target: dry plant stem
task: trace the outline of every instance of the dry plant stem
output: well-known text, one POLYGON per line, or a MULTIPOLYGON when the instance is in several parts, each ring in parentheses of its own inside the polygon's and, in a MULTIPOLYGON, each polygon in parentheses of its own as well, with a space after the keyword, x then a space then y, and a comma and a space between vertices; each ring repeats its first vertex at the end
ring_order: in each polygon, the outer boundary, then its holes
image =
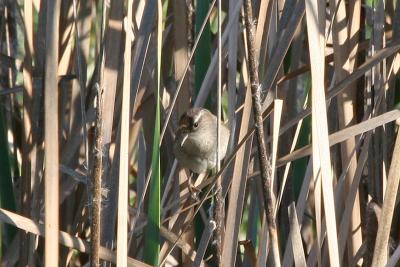
MULTIPOLYGON (((332 35, 334 50, 335 73, 337 74, 337 79, 340 81, 347 77, 353 70, 354 64, 351 64, 349 54, 349 48, 348 44, 350 39, 346 25, 346 10, 344 1, 336 0, 330 0, 331 12, 336 11, 336 15, 333 20, 332 25, 332 35)), ((353 108, 357 98, 355 84, 350 84, 344 92, 338 95, 337 100, 338 120, 340 129, 341 128, 355 124, 355 116, 353 108)), ((352 213, 351 223, 351 227, 349 230, 351 234, 347 244, 348 248, 348 255, 349 259, 352 259, 362 245, 361 228, 361 222, 360 213, 359 196, 357 192, 352 213)), ((345 180, 346 193, 349 191, 355 174, 357 164, 357 160, 356 156, 351 156, 353 150, 356 142, 355 138, 350 138, 341 144, 341 157, 343 166, 350 162, 348 173, 345 180)))
MULTIPOLYGON (((361 123, 344 129, 338 132, 332 134, 329 138, 330 146, 337 144, 349 138, 349 137, 358 135, 366 132, 390 122, 395 120, 400 117, 400 110, 394 110, 384 114, 361 123)), ((254 132, 254 127, 247 132, 243 138, 241 138, 238 144, 232 152, 229 157, 225 160, 220 172, 217 175, 210 178, 201 183, 197 188, 202 189, 209 185, 214 185, 216 182, 216 177, 218 177, 233 160, 236 157, 239 150, 248 139, 252 136, 254 132)), ((291 156, 293 152, 283 158, 280 158, 277 164, 278 167, 283 165, 287 163, 306 156, 311 154, 311 146, 305 146, 306 150, 305 150, 297 155, 291 156)), ((187 198, 190 194, 185 194, 183 198, 166 206, 163 206, 163 211, 164 213, 171 209, 172 206, 182 201, 187 198)), ((268 112, 264 112, 264 118, 266 118, 270 111, 269 108, 268 112)))
MULTIPOLYGON (((25 231, 33 234, 39 236, 46 237, 44 225, 36 222, 30 219, 12 212, 5 210, 0 208, 0 221, 14 226, 25 231)), ((57 234, 59 237, 59 243, 67 247, 75 249, 78 251, 88 254, 90 249, 87 241, 78 237, 74 236, 60 230, 57 234)), ((115 252, 109 249, 100 246, 99 251, 99 257, 104 260, 114 263, 116 262, 116 257, 115 252)), ((128 266, 145 267, 149 267, 151 266, 134 259, 128 257, 128 266)))
MULTIPOLYGON (((198 256, 199 258, 199 252, 200 254, 201 250, 200 244, 196 251, 194 250, 192 245, 184 241, 185 240, 181 240, 177 242, 177 246, 182 250, 182 253, 188 257, 191 264, 190 267, 195 266, 193 263, 198 256)), ((178 237, 178 236, 174 234, 171 230, 169 230, 163 226, 160 226, 160 235, 164 238, 169 242, 173 243, 178 237)), ((200 262, 200 266, 206 266, 204 261, 202 260, 203 256, 201 256, 200 262)), ((208 228, 207 230, 207 227, 203 233, 202 239, 205 234, 207 234, 208 228)), ((209 233, 209 237, 210 239, 212 235, 212 231, 210 235, 209 233)))
POLYGON ((293 257, 295 262, 295 266, 306 266, 306 261, 304 253, 304 249, 302 243, 301 235, 300 232, 300 228, 298 220, 298 216, 296 210, 296 208, 294 202, 292 202, 289 207, 289 211, 290 225, 290 237, 292 242, 293 257))
POLYGON ((74 23, 75 35, 76 57, 76 62, 77 60, 76 66, 78 77, 79 83, 80 97, 80 101, 81 115, 83 135, 82 136, 84 147, 85 161, 89 163, 88 144, 86 122, 87 122, 85 108, 85 90, 84 92, 85 87, 85 83, 83 80, 83 73, 82 58, 79 39, 81 40, 80 30, 78 26, 77 17, 77 5, 76 0, 74 0, 73 3, 74 23))
POLYGON ((196 256, 194 260, 193 266, 196 267, 197 267, 201 266, 202 260, 205 254, 207 246, 214 230, 216 227, 216 225, 214 221, 209 221, 209 222, 201 238, 198 248, 196 256))
MULTIPOLYGON (((31 215, 31 205, 32 197, 31 186, 35 180, 36 152, 36 146, 33 138, 32 118, 27 114, 32 114, 33 92, 33 86, 32 75, 33 71, 32 62, 32 57, 34 53, 33 42, 33 5, 30 1, 24 0, 24 13, 25 35, 25 56, 23 68, 24 85, 23 96, 23 112, 24 114, 23 119, 24 129, 22 166, 22 176, 26 182, 22 184, 30 190, 25 191, 26 196, 22 199, 26 199, 26 203, 22 203, 23 211, 23 215, 31 215)), ((29 244, 26 244, 25 249, 22 240, 21 249, 22 252, 26 251, 27 263, 29 265, 33 265, 33 258, 34 242, 35 236, 30 235, 28 240, 29 244)), ((22 258, 20 263, 25 264, 22 258)))
MULTIPOLYGON (((104 36, 101 41, 105 44, 101 48, 102 54, 102 58, 100 62, 100 87, 104 89, 104 99, 106 99, 103 106, 103 125, 102 129, 104 158, 103 159, 103 164, 102 183, 104 187, 110 190, 110 195, 113 194, 116 187, 111 178, 111 168, 109 167, 111 163, 110 146, 113 141, 112 138, 116 92, 118 76, 121 75, 120 69, 121 59, 120 53, 122 46, 122 37, 123 1, 109 1, 104 0, 103 7, 104 11, 104 15, 103 19, 109 23, 104 23, 105 30, 103 30, 104 36), (107 12, 109 18, 113 18, 107 21, 106 17, 107 12)), ((101 232, 103 233, 101 243, 104 245, 111 246, 112 237, 114 232, 114 227, 111 227, 108 222, 111 221, 108 210, 115 209, 110 206, 102 211, 102 227, 101 232)))
POLYGON ((45 115, 44 113, 45 121, 45 183, 45 231, 46 235, 45 244, 45 266, 58 266, 59 258, 59 238, 58 234, 59 230, 59 163, 59 159, 58 124, 59 120, 58 115, 58 85, 57 80, 59 35, 58 32, 59 26, 60 8, 61 0, 47 1, 46 42, 45 67, 45 115))
MULTIPOLYGON (((247 183, 248 180, 242 178, 247 175, 249 165, 249 161, 251 146, 253 138, 251 137, 241 149, 239 149, 236 155, 234 163, 232 163, 232 170, 231 185, 223 188, 229 188, 228 202, 225 221, 229 222, 226 226, 224 235, 223 248, 223 258, 225 266, 232 266, 236 261, 239 237, 239 231, 242 215, 246 201, 245 198, 247 183)), ((250 126, 251 116, 251 99, 250 84, 247 84, 247 88, 245 92, 244 105, 241 118, 236 121, 236 129, 238 132, 238 140, 241 140, 246 134, 250 126)), ((243 77, 248 77, 248 73, 246 64, 242 64, 243 77)), ((257 218, 253 213, 252 217, 249 213, 249 218, 257 218)), ((249 221, 247 225, 251 225, 249 221)))
POLYGON ((311 68, 311 87, 312 91, 311 98, 312 117, 311 118, 313 165, 313 173, 315 188, 314 192, 315 206, 315 218, 317 233, 317 238, 315 243, 317 246, 317 256, 318 264, 322 265, 322 260, 321 256, 322 240, 326 232, 330 266, 339 266, 339 262, 336 223, 336 218, 333 192, 331 163, 329 147, 328 134, 327 111, 325 103, 326 99, 324 82, 325 64, 324 50, 326 45, 325 38, 323 34, 324 30, 325 13, 323 4, 319 1, 313 0, 306 0, 306 9, 307 31, 311 68), (323 221, 323 212, 326 218, 323 221))
POLYGON ((377 236, 375 246, 373 259, 372 263, 372 267, 385 266, 387 262, 388 256, 388 246, 395 204, 396 202, 397 193, 399 189, 399 185, 400 179, 398 174, 400 173, 400 129, 397 134, 396 143, 394 148, 393 155, 390 167, 384 201, 382 206, 382 210, 381 215, 379 219, 377 236))
POLYGON ((32 122, 30 116, 31 110, 33 85, 32 82, 32 75, 33 67, 32 69, 33 37, 33 27, 29 27, 30 23, 32 20, 33 13, 32 4, 25 1, 24 4, 24 21, 26 26, 25 33, 25 50, 26 52, 23 67, 24 83, 23 92, 24 96, 23 99, 24 117, 23 115, 24 131, 22 161, 22 176, 25 182, 21 185, 27 188, 24 188, 22 193, 26 195, 22 197, 22 207, 24 215, 29 215, 30 209, 29 204, 31 196, 31 177, 30 173, 31 169, 31 164, 32 150, 33 146, 31 132, 32 122))
POLYGON ((218 176, 220 177, 217 180, 216 189, 215 187, 216 193, 215 199, 216 203, 215 215, 214 215, 216 222, 216 233, 215 231, 216 237, 217 257, 219 266, 222 266, 222 248, 223 244, 222 243, 224 231, 224 224, 225 212, 224 207, 225 203, 224 198, 222 195, 222 176, 218 176))
MULTIPOLYGON (((371 68, 375 64, 385 58, 395 53, 399 50, 400 45, 394 44, 391 46, 383 49, 376 54, 373 58, 369 59, 362 65, 352 74, 347 78, 343 81, 336 85, 327 95, 327 99, 330 99, 335 96, 345 88, 347 84, 352 82, 361 76, 367 70, 371 68)), ((223 165, 220 171, 213 177, 202 183, 198 188, 203 188, 208 185, 214 185, 215 185, 216 180, 235 157, 237 152, 240 148, 248 139, 254 132, 255 128, 252 128, 241 140, 229 157, 225 160, 223 165)), ((195 216, 198 212, 200 207, 208 197, 212 189, 212 186, 210 186, 208 190, 205 193, 203 198, 194 212, 195 216)), ((263 117, 266 118, 270 113, 272 109, 273 105, 268 105, 266 110, 264 112, 263 117)), ((166 255, 168 255, 174 248, 179 239, 181 238, 182 234, 180 234, 175 242, 171 246, 166 255)), ((306 110, 302 115, 303 116, 310 114, 310 110, 306 110)), ((190 224, 188 224, 181 232, 185 232, 190 224)), ((169 207, 164 207, 164 212, 171 208, 169 207)), ((282 128, 287 129, 290 127, 287 125, 282 128)), ((165 256, 161 263, 165 262, 166 258, 165 256)), ((281 128, 281 133, 284 132, 281 128)), ((177 203, 173 203, 174 205, 177 203)), ((334 144, 335 142, 331 143, 334 144)))
POLYGON ((102 134, 101 130, 102 124, 102 107, 103 99, 102 90, 98 88, 97 97, 97 107, 95 137, 94 157, 92 185, 92 207, 91 230, 91 259, 90 266, 95 267, 99 266, 99 258, 100 236, 100 219, 101 197, 101 185, 102 163, 102 134))
POLYGON ((160 136, 160 147, 163 140, 164 135, 165 133, 174 107, 181 88, 185 80, 185 76, 187 72, 189 69, 191 61, 194 56, 199 41, 201 37, 205 27, 213 9, 214 3, 215 5, 216 0, 212 0, 214 1, 210 4, 210 6, 209 10, 206 16, 206 18, 201 26, 199 33, 197 36, 193 47, 187 62, 180 81, 178 85, 172 101, 171 104, 170 108, 166 117, 160 136))
POLYGON ((271 191, 271 167, 267 155, 264 137, 262 111, 260 93, 260 87, 257 69, 257 62, 255 49, 254 26, 251 3, 251 0, 245 0, 244 4, 246 31, 248 43, 249 68, 253 105, 253 111, 254 115, 257 141, 262 181, 263 185, 264 205, 268 225, 268 229, 272 247, 274 266, 277 267, 281 265, 280 262, 279 248, 277 236, 277 232, 273 208, 274 206, 271 191))
POLYGON ((127 248, 128 241, 127 236, 128 208, 128 189, 129 181, 128 183, 129 153, 129 140, 130 124, 129 120, 130 110, 130 92, 131 82, 130 78, 131 68, 131 48, 132 42, 129 25, 132 23, 132 0, 129 0, 127 8, 127 16, 124 21, 125 35, 124 67, 122 100, 120 142, 119 172, 118 195, 118 211, 117 234, 117 266, 126 266, 128 253, 127 248))
MULTIPOLYGON (((221 0, 218 0, 218 75, 217 98, 217 111, 218 109, 217 118, 217 142, 216 157, 217 161, 216 168, 217 173, 220 169, 220 155, 219 151, 221 136, 221 132, 220 128, 221 124, 221 101, 222 79, 222 55, 221 32, 221 0)), ((220 176, 217 181, 216 188, 216 195, 215 199, 216 203, 215 215, 216 225, 216 241, 217 253, 218 265, 222 267, 222 244, 224 229, 224 222, 225 214, 224 203, 224 199, 222 195, 222 176, 220 176)))

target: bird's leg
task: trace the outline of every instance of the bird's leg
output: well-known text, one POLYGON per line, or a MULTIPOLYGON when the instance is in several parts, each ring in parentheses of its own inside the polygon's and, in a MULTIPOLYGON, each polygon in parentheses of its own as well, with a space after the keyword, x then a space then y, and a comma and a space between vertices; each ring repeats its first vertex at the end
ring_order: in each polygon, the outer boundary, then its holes
MULTIPOLYGON (((215 185, 212 191, 212 198, 215 198, 216 194, 217 196, 218 190, 216 186, 215 185)), ((214 180, 215 179, 217 178, 215 177, 217 174, 216 169, 213 169, 211 172, 211 176, 214 180)), ((222 190, 222 188, 219 188, 219 190, 222 190)))
POLYGON ((192 171, 190 177, 189 175, 188 184, 188 189, 190 193, 192 199, 196 200, 197 201, 199 200, 198 195, 198 193, 202 190, 197 189, 195 185, 192 182, 192 178, 194 174, 192 171))
MULTIPOLYGON (((201 183, 206 179, 208 178, 208 173, 204 172, 206 173, 203 173, 195 175, 195 182, 193 185, 190 177, 188 183, 189 190, 191 193, 193 197, 193 194, 195 199, 197 199, 199 197, 197 196, 201 191, 202 190, 198 188, 201 183)), ((191 177, 193 177, 192 175, 191 177)))

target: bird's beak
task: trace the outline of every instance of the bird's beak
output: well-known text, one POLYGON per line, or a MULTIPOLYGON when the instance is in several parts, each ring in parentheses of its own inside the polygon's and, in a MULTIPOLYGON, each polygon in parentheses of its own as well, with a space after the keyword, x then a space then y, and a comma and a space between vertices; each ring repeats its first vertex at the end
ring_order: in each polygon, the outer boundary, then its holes
POLYGON ((185 142, 188 137, 188 135, 189 134, 185 133, 182 139, 180 146, 183 147, 183 146, 185 142))

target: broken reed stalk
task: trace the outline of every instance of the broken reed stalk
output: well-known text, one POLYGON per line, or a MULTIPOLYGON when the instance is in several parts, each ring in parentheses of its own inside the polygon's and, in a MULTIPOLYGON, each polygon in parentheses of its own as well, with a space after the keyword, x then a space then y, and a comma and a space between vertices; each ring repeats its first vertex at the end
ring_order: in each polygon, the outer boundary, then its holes
POLYGON ((101 186, 102 164, 102 159, 103 155, 102 150, 102 145, 103 141, 102 134, 102 105, 103 102, 102 97, 103 97, 102 90, 97 86, 97 94, 96 122, 95 131, 95 137, 94 158, 92 178, 92 207, 91 230, 91 245, 90 243, 91 256, 90 267, 96 267, 100 266, 99 259, 100 237, 100 219, 101 197, 101 186))
POLYGON ((266 147, 264 137, 263 123, 261 102, 259 78, 257 68, 257 62, 255 48, 254 23, 252 13, 251 0, 245 0, 244 3, 245 21, 246 33, 248 44, 249 69, 252 97, 253 111, 255 123, 255 128, 258 147, 258 154, 260 163, 260 167, 263 186, 264 206, 268 225, 268 229, 271 242, 274 265, 276 267, 281 266, 280 261, 276 224, 274 216, 274 209, 271 190, 271 166, 266 151, 266 147))

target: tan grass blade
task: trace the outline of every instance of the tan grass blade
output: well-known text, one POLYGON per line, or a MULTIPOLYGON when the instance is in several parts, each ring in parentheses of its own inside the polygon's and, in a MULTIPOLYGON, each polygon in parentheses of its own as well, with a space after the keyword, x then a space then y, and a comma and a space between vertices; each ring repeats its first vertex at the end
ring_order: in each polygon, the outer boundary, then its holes
POLYGON ((366 162, 368 154, 368 147, 371 139, 371 135, 372 134, 368 133, 364 141, 358 161, 350 189, 346 195, 345 202, 346 203, 345 207, 340 223, 338 236, 339 248, 339 253, 340 261, 342 261, 344 254, 345 249, 348 235, 352 233, 352 231, 349 232, 350 229, 349 226, 351 222, 351 214, 353 205, 351 204, 356 201, 356 197, 364 166, 366 162))
POLYGON ((256 266, 265 266, 267 261, 268 254, 270 251, 269 247, 271 242, 269 238, 268 237, 268 228, 265 216, 263 216, 262 222, 262 226, 260 230, 259 237, 260 235, 260 240, 258 248, 257 258, 257 262, 256 266))
MULTIPOLYGON (((393 55, 399 51, 400 47, 399 43, 395 43, 390 46, 384 48, 380 50, 366 60, 360 67, 355 70, 347 77, 332 87, 329 88, 326 97, 327 101, 331 100, 332 98, 336 96, 340 93, 351 84, 361 77, 365 75, 365 73, 369 71, 372 67, 384 60, 384 59, 393 55)), ((311 108, 304 109, 306 110, 301 111, 299 115, 292 119, 281 127, 280 135, 286 132, 290 128, 297 124, 300 119, 304 119, 306 116, 311 114, 311 108)), ((266 141, 269 142, 269 140, 266 141)))
MULTIPOLYGON (((271 165, 272 175, 271 173, 272 181, 272 185, 274 202, 276 205, 276 200, 278 193, 278 186, 275 175, 276 173, 276 163, 278 154, 278 150, 279 132, 282 114, 283 104, 283 100, 277 98, 274 102, 273 124, 272 145, 271 161, 271 165)), ((276 210, 275 209, 274 214, 276 214, 276 210)))
POLYGON ((190 73, 186 76, 186 65, 190 64, 189 59, 189 42, 187 36, 189 25, 187 25, 187 20, 188 12, 185 5, 184 6, 180 0, 173 0, 173 14, 174 24, 173 30, 174 36, 174 44, 175 48, 173 53, 173 59, 176 64, 174 64, 175 72, 174 70, 175 80, 180 81, 183 79, 181 88, 177 100, 176 107, 177 119, 184 112, 189 108, 190 100, 190 73))
POLYGON ((378 231, 376 240, 372 265, 374 267, 384 266, 387 262, 389 237, 391 229, 392 221, 396 199, 397 194, 399 189, 400 177, 399 175, 400 171, 400 131, 398 131, 396 141, 393 152, 392 160, 390 166, 386 190, 384 199, 382 207, 381 217, 379 220, 378 231))
MULTIPOLYGON (((217 53, 214 53, 211 60, 210 64, 205 77, 202 84, 195 102, 194 105, 198 107, 203 106, 209 93, 210 92, 212 83, 215 79, 217 75, 216 67, 217 63, 217 53)), ((222 36, 221 42, 223 48, 229 36, 229 33, 234 24, 234 20, 230 20, 224 29, 222 36)), ((239 13, 242 3, 243 0, 238 0, 236 3, 233 13, 229 15, 233 16, 237 16, 239 13)), ((224 53, 224 49, 222 49, 223 51, 223 55, 224 53)))
MULTIPOLYGON (((298 217, 298 221, 301 222, 303 221, 304 212, 307 204, 307 199, 309 194, 309 190, 312 179, 312 159, 311 159, 308 164, 303 182, 298 200, 297 201, 296 208, 296 212, 298 217)), ((293 240, 289 239, 286 245, 285 250, 283 261, 283 266, 292 266, 294 260, 292 246, 292 241, 293 240)))
MULTIPOLYGON (((332 0, 330 7, 332 14, 336 9, 336 14, 333 21, 332 34, 334 53, 334 63, 336 79, 340 81, 347 77, 352 70, 349 53, 350 48, 349 43, 350 39, 348 35, 347 20, 345 2, 337 0, 332 0)), ((356 119, 354 109, 357 98, 355 84, 353 83, 340 94, 337 97, 338 119, 340 129, 354 124, 356 119)), ((357 193, 353 208, 351 220, 351 235, 347 244, 349 253, 349 258, 352 258, 358 251, 362 243, 360 209, 359 194, 357 193)), ((340 145, 342 166, 345 166, 350 161, 345 182, 345 188, 346 194, 350 189, 355 174, 357 163, 357 158, 352 152, 355 148, 355 138, 349 138, 340 145)), ((348 205, 344 203, 341 205, 348 205)), ((354 66, 354 60, 352 65, 354 66)))
MULTIPOLYGON (((224 240, 222 258, 224 262, 224 266, 234 266, 239 236, 239 228, 243 210, 245 190, 246 188, 246 179, 244 179, 247 173, 248 164, 251 145, 251 138, 237 153, 233 167, 233 174, 228 203, 229 203, 226 215, 226 221, 227 221, 224 240)), ((247 87, 246 92, 245 102, 240 126, 239 139, 241 139, 247 133, 251 116, 251 96, 250 89, 247 87)), ((246 70, 243 75, 247 76, 246 70)))
MULTIPOLYGON (((324 20, 325 12, 321 2, 310 0, 306 0, 306 11, 308 39, 310 56, 312 80, 312 109, 313 171, 314 179, 316 183, 315 192, 317 231, 318 239, 321 238, 321 216, 319 208, 317 206, 321 195, 319 195, 319 184, 321 183, 323 195, 322 196, 326 219, 330 263, 332 267, 339 266, 339 261, 337 237, 336 224, 336 218, 334 204, 331 165, 328 136, 327 119, 327 114, 325 102, 324 68, 325 62, 324 52, 325 48, 324 31, 324 20)), ((319 240, 319 247, 322 246, 321 240, 319 240)))
MULTIPOLYGON (((275 214, 279 208, 282 198, 289 172, 291 165, 291 161, 290 161, 286 164, 283 177, 283 181, 281 183, 281 187, 277 198, 275 210, 275 214)), ((290 149, 290 153, 293 153, 293 151, 295 148, 300 132, 303 120, 300 120, 297 126, 294 134, 292 140, 293 138, 293 141, 290 149)), ((276 163, 275 161, 275 165, 276 167, 276 163)))
MULTIPOLYGON (((191 245, 186 242, 183 240, 178 240, 177 245, 182 251, 185 255, 187 255, 191 262, 195 262, 195 260, 199 254, 199 250, 196 252, 191 245)), ((175 242, 178 238, 179 237, 167 229, 163 226, 161 226, 160 229, 160 235, 170 242, 171 243, 175 242)), ((205 266, 205 261, 204 263, 202 256, 199 260, 200 266, 205 266)))
POLYGON ((306 263, 302 241, 299 224, 296 211, 295 205, 292 201, 292 203, 289 207, 290 226, 290 236, 292 243, 293 254, 295 265, 297 267, 305 267, 306 263))
POLYGON ((260 3, 259 11, 259 15, 257 20, 257 24, 256 35, 255 44, 257 56, 259 59, 260 55, 260 52, 262 48, 262 43, 263 39, 265 40, 265 44, 263 45, 267 46, 268 42, 267 41, 268 36, 268 32, 270 20, 267 20, 267 18, 271 18, 270 14, 274 3, 274 1, 266 0, 261 0, 260 3))
POLYGON ((288 50, 297 28, 304 15, 305 8, 304 5, 304 1, 298 1, 291 15, 286 28, 278 39, 272 52, 271 53, 273 56, 274 60, 271 60, 270 64, 265 75, 265 78, 262 82, 262 88, 268 92, 268 94, 263 104, 264 109, 272 104, 273 99, 272 95, 276 92, 274 90, 270 90, 277 76, 283 62, 285 56, 288 50))
MULTIPOLYGON (((0 208, 0 221, 13 225, 23 230, 31 233, 37 235, 41 236, 46 237, 45 228, 43 224, 37 223, 30 219, 0 208)), ((58 231, 57 235, 59 238, 59 243, 67 247, 72 248, 84 253, 90 253, 90 246, 88 242, 78 237, 69 234, 63 231, 58 231)), ((99 256, 101 259, 115 263, 116 261, 116 255, 113 251, 103 247, 100 247, 99 256)), ((137 260, 130 258, 129 257, 127 266, 137 266, 148 267, 150 266, 137 260)))
MULTIPOLYGON (((329 147, 339 143, 344 141, 351 137, 353 137, 372 130, 378 127, 393 121, 400 117, 400 110, 395 110, 389 111, 383 114, 362 122, 353 126, 351 126, 329 135, 329 147)), ((289 162, 300 158, 306 156, 311 155, 312 151, 312 145, 308 145, 301 148, 288 155, 284 156, 278 160, 277 165, 278 167, 289 162)))
MULTIPOLYGON (((228 38, 228 52, 227 59, 228 63, 227 70, 227 80, 226 84, 228 93, 228 120, 229 128, 231 132, 231 136, 236 136, 237 127, 236 122, 236 117, 237 95, 236 91, 237 87, 236 83, 238 71, 237 72, 238 64, 238 58, 240 58, 238 46, 239 29, 240 25, 238 16, 228 16, 228 20, 233 20, 237 25, 233 24, 230 34, 228 38)), ((233 13, 236 0, 229 0, 229 8, 228 12, 233 13)), ((233 140, 235 140, 231 137, 229 146, 227 151, 230 151, 232 146, 234 145, 233 140)))

